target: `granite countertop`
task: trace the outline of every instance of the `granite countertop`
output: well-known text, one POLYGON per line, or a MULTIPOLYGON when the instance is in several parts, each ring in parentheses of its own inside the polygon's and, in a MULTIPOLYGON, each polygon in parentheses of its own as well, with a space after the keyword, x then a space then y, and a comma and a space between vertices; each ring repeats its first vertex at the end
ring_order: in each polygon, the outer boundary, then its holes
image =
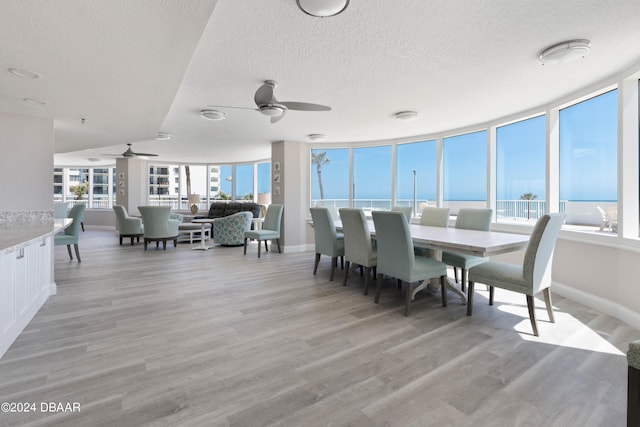
POLYGON ((13 250, 26 246, 46 236, 54 234, 71 224, 72 219, 48 219, 36 220, 4 221, 0 222, 0 256, 13 250))

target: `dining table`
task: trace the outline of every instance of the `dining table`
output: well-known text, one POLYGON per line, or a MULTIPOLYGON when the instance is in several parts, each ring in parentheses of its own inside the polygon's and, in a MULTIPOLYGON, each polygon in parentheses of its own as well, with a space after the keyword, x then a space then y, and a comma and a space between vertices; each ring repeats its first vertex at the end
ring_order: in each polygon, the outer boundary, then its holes
MULTIPOLYGON (((455 228, 426 226, 418 224, 409 224, 409 230, 415 247, 432 248, 434 259, 442 260, 442 251, 449 251, 478 256, 485 257, 511 252, 526 248, 529 240, 529 235, 494 231, 484 231, 455 228)), ((413 290, 412 301, 418 292, 424 289, 428 286, 436 291, 440 285, 438 279, 429 282, 425 281, 413 290)), ((463 305, 467 303, 467 295, 459 288, 447 277, 447 287, 462 298, 463 305)), ((372 238, 375 239, 375 224, 370 218, 367 222, 372 238)), ((342 231, 342 224, 340 220, 335 220, 335 226, 337 230, 342 231)))

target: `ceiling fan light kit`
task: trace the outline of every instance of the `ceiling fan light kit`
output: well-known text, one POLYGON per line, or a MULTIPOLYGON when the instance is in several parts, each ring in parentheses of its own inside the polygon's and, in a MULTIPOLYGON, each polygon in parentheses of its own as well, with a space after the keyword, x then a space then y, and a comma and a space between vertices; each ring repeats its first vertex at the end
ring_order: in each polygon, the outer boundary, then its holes
POLYGON ((306 14, 315 17, 322 17, 320 18, 335 16, 343 12, 349 6, 349 0, 295 0, 300 10, 306 14))
POLYGON ((418 117, 418 113, 414 111, 402 111, 394 114, 395 119, 403 121, 410 121, 415 119, 418 117))
POLYGON ((554 65, 561 64, 573 61, 577 59, 585 57, 590 51, 590 41, 585 39, 576 39, 555 44, 543 50, 539 55, 539 59, 542 65, 554 65))
POLYGON ((221 120, 225 119, 226 114, 223 112, 216 110, 201 110, 200 115, 204 118, 208 120, 218 121, 221 120))
POLYGON ((309 134, 308 136, 310 140, 315 142, 318 141, 322 141, 327 137, 323 134, 319 134, 309 134))
POLYGON ((158 132, 157 137, 156 135, 156 140, 169 140, 171 139, 171 135, 169 133, 165 132, 158 132))

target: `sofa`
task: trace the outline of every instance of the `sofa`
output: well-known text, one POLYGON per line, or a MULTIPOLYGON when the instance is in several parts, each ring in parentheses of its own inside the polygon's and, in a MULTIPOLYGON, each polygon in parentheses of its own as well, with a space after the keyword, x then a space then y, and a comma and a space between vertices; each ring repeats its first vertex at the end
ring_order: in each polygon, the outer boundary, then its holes
POLYGON ((257 203, 251 202, 239 203, 241 202, 213 202, 210 206, 210 208, 206 216, 195 216, 194 219, 205 218, 212 218, 210 219, 225 217, 240 212, 246 211, 251 212, 254 218, 260 218, 261 205, 257 203))

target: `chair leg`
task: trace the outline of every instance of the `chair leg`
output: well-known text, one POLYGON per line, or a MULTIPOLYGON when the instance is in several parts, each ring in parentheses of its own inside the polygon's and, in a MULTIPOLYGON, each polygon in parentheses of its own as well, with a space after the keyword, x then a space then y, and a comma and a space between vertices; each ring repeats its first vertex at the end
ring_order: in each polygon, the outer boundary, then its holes
POLYGON ((404 315, 406 318, 409 314, 410 305, 411 301, 411 297, 412 289, 413 287, 411 283, 407 283, 406 289, 405 300, 405 306, 404 315))
POLYGON ((135 245, 134 244, 134 236, 132 236, 130 240, 131 242, 131 246, 135 245))
POLYGON ((539 337, 535 313, 535 306, 534 297, 531 295, 526 295, 527 305, 534 335, 539 337))
POLYGON ((454 277, 456 284, 458 281, 458 274, 457 267, 454 266, 453 269, 454 277))
POLYGON ((73 260, 72 252, 71 251, 71 247, 70 245, 66 245, 67 247, 68 253, 71 260, 73 260))
POLYGON ((244 239, 244 255, 246 255, 247 249, 247 240, 249 239, 245 238, 244 239))
POLYGON ((261 244, 259 239, 258 241, 258 258, 262 257, 261 256, 261 244))
POLYGON ((162 241, 163 245, 163 250, 166 250, 167 243, 166 239, 162 241))
POLYGON ((278 251, 278 253, 281 253, 281 250, 279 238, 276 239, 276 240, 278 251))
MULTIPOLYGON (((173 239, 174 247, 174 248, 177 247, 177 237, 173 239)), ((202 236, 201 237, 202 239, 202 236)))
POLYGON ((341 265, 341 269, 344 270, 344 256, 342 256, 340 257, 341 265))
POLYGON ((344 275, 343 284, 343 286, 346 286, 348 277, 349 276, 350 266, 350 261, 347 260, 346 263, 346 271, 344 275))
POLYGON ((333 281, 334 277, 335 270, 337 266, 337 257, 332 257, 331 262, 330 281, 333 281))
POLYGON ((494 301, 494 296, 495 288, 492 286, 490 286, 489 289, 489 305, 493 305, 494 301))
POLYGON ((462 272, 461 283, 461 291, 464 292, 465 292, 467 279, 468 275, 468 270, 463 268, 461 268, 462 272))
POLYGON ((85 231, 84 224, 85 223, 81 222, 81 228, 83 232, 85 231))
POLYGON ((553 310, 550 291, 550 288, 544 288, 543 293, 547 310, 549 318, 551 323, 555 323, 554 315, 553 310))
POLYGON ((399 279, 397 279, 397 289, 400 290, 401 290, 402 286, 402 281, 399 279))
POLYGON ((123 237, 121 236, 119 236, 119 244, 122 245, 123 241, 123 237))
POLYGON ((313 275, 316 275, 321 255, 320 253, 316 253, 315 256, 315 261, 314 266, 313 275))
POLYGON ((444 275, 440 277, 440 281, 442 296, 442 305, 443 307, 447 307, 447 292, 445 283, 446 277, 444 275))
POLYGON ((264 239, 265 251, 268 252, 268 242, 269 241, 265 240, 264 239))
POLYGON ((81 259, 79 253, 79 249, 78 244, 74 244, 74 247, 76 255, 78 262, 81 262, 81 259))
POLYGON ((144 240, 144 249, 146 252, 147 248, 148 242, 145 238, 144 240))
POLYGON ((467 316, 471 316, 472 314, 473 305, 474 287, 474 282, 470 281, 468 282, 467 301, 467 316))
POLYGON ((379 301, 381 290, 381 283, 383 275, 381 274, 377 274, 376 277, 376 292, 375 296, 374 301, 376 304, 380 302, 379 301))
MULTIPOLYGON (((369 267, 365 267, 364 270, 364 295, 368 295, 368 289, 370 280, 371 272, 371 268, 369 267)), ((347 273, 348 271, 348 266, 347 268, 347 273)))

